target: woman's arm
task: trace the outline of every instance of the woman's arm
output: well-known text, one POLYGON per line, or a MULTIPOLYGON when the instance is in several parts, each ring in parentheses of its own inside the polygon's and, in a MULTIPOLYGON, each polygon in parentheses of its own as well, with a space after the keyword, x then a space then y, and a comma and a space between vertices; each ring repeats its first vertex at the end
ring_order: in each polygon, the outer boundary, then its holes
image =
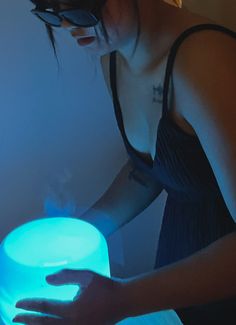
POLYGON ((121 302, 123 299, 122 312, 124 317, 131 317, 139 315, 167 309, 174 309, 188 307, 193 305, 204 304, 213 301, 229 298, 236 295, 236 260, 235 256, 236 248, 236 232, 234 232, 216 241, 212 244, 193 255, 176 263, 161 268, 157 271, 128 280, 122 287, 119 297, 121 302))
POLYGON ((122 168, 110 186, 98 201, 84 214, 80 218, 91 223, 103 233, 106 238, 125 224, 130 221, 150 205, 153 200, 162 192, 163 186, 156 180, 151 179, 150 177, 138 170, 135 170, 131 161, 128 161, 122 168))

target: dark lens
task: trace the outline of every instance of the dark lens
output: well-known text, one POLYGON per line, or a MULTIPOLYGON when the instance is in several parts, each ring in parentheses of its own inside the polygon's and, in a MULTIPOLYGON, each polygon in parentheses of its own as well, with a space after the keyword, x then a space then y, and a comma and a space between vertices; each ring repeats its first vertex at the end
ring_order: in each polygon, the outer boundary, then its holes
POLYGON ((57 27, 61 25, 61 19, 59 17, 52 13, 46 12, 42 12, 38 11, 40 12, 35 13, 40 19, 49 24, 57 27))
POLYGON ((83 27, 90 26, 94 26, 96 25, 98 21, 96 17, 92 14, 90 12, 78 9, 78 10, 75 9, 73 10, 64 11, 62 15, 64 18, 73 24, 83 27))

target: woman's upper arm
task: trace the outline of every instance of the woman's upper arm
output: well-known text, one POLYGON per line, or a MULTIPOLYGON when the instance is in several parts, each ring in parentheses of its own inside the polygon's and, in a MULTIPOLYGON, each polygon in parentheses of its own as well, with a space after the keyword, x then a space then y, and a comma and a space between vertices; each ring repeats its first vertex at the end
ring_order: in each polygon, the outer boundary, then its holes
POLYGON ((190 123, 196 133, 211 166, 226 204, 236 223, 236 99, 235 87, 236 85, 236 39, 220 33, 213 32, 209 33, 199 33, 193 38, 191 38, 182 46, 177 58, 175 74, 175 95, 177 105, 181 107, 182 116, 190 123))

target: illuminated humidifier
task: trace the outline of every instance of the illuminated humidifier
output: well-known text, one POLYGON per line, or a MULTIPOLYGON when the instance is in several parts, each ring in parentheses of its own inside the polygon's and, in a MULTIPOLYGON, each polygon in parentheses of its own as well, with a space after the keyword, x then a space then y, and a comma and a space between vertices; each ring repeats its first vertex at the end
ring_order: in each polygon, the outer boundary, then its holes
POLYGON ((6 325, 13 324, 12 320, 16 314, 19 314, 23 310, 15 308, 16 301, 26 298, 42 298, 62 300, 73 300, 80 288, 76 285, 51 286, 47 283, 45 277, 58 271, 64 269, 89 269, 105 276, 110 277, 110 270, 107 244, 105 238, 95 227, 88 223, 77 219, 61 217, 47 218, 34 221, 25 224, 15 229, 5 238, 0 247, 0 316, 6 325))

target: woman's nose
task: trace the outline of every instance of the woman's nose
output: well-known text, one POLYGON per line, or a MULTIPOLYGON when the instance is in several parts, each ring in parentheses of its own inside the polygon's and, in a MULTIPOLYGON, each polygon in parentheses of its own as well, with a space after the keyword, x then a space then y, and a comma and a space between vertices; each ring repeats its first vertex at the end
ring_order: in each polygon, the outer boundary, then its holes
POLYGON ((63 19, 61 23, 61 27, 66 29, 70 31, 70 29, 74 28, 72 27, 74 26, 65 19, 63 19))
POLYGON ((67 21, 68 20, 63 19, 61 23, 61 27, 66 29, 73 37, 76 36, 85 36, 86 34, 85 30, 84 29, 84 28, 79 27, 72 24, 67 21))
POLYGON ((68 22, 67 20, 63 19, 61 23, 61 27, 65 29, 73 36, 78 33, 78 28, 80 27, 76 26, 75 26, 68 22))

